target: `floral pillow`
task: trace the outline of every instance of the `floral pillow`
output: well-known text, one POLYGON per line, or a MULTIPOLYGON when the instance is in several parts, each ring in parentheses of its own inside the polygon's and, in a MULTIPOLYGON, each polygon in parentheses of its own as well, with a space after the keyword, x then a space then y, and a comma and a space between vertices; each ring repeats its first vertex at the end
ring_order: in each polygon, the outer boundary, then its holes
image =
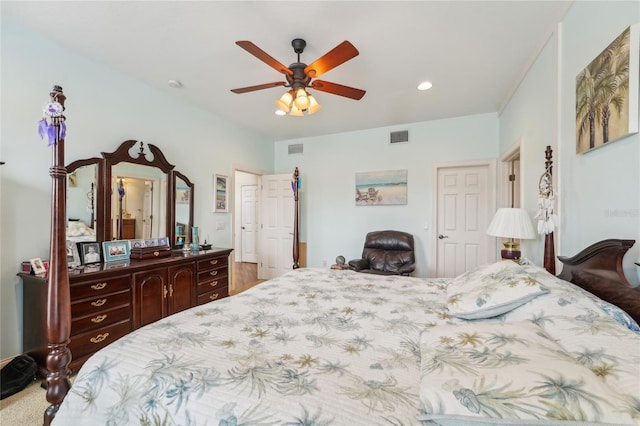
POLYGON ((512 261, 508 260, 482 266, 454 278, 447 288, 447 304, 450 316, 469 320, 495 317, 510 311, 526 303, 536 297, 549 292, 546 288, 542 286, 526 268, 512 261))
POLYGON ((550 424, 583 424, 590 422, 621 425, 635 424, 630 414, 634 412, 634 402, 607 385, 588 368, 577 362, 536 324, 527 321, 513 323, 477 322, 439 325, 423 332, 420 339, 421 361, 421 377, 419 393, 421 407, 420 422, 432 421, 439 425, 550 424))

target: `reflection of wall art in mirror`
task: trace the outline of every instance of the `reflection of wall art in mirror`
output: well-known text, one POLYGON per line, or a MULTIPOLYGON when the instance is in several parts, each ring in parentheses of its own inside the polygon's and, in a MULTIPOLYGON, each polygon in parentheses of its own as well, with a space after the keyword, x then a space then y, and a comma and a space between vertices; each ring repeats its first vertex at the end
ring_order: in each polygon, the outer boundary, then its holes
POLYGON ((179 204, 188 204, 190 199, 190 188, 186 187, 176 187, 176 203, 179 204))
POLYGON ((66 243, 67 263, 69 268, 75 268, 81 265, 80 257, 76 243, 73 241, 67 240, 66 243))
POLYGON ((107 262, 129 259, 130 253, 130 242, 127 240, 116 240, 112 241, 106 241, 102 243, 103 245, 105 260, 107 262))
POLYGON ((227 185, 228 177, 223 175, 217 175, 217 173, 214 177, 214 184, 213 182, 214 190, 213 196, 214 200, 214 212, 228 212, 228 192, 227 185))
POLYGON ((96 263, 101 263, 101 252, 100 243, 94 242, 78 242, 78 247, 82 264, 85 265, 96 263))

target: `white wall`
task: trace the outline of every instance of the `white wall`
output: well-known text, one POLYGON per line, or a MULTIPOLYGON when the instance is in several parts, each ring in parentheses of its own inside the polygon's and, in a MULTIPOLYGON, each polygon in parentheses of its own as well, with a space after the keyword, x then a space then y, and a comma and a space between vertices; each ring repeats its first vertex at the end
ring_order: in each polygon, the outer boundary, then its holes
POLYGON ((386 127, 298 140, 280 141, 275 144, 275 173, 291 173, 297 165, 302 176, 301 227, 307 246, 307 266, 320 267, 325 260, 329 266, 334 263, 336 256, 343 255, 348 260, 360 257, 366 233, 373 230, 392 229, 406 231, 415 236, 417 263, 416 276, 427 276, 433 265, 429 264, 431 242, 435 232, 432 213, 435 184, 433 180, 433 164, 453 161, 496 158, 498 150, 498 123, 496 114, 491 113, 391 127, 386 127), (397 206, 355 206, 355 173, 359 172, 408 169, 408 204, 397 206), (389 145, 389 132, 408 129, 410 142, 389 145), (304 143, 304 154, 288 155, 288 144, 304 143))
MULTIPOLYGON (((587 245, 606 238, 635 239, 636 243, 626 255, 623 264, 626 275, 632 283, 637 283, 640 269, 632 263, 640 261, 640 134, 635 134, 583 154, 575 154, 575 80, 578 73, 615 39, 627 26, 640 22, 640 1, 617 1, 599 2, 577 1, 562 22, 561 34, 560 101, 560 138, 559 149, 561 153, 559 169, 562 192, 561 226, 559 231, 563 249, 561 254, 571 256, 587 245)), ((636 50, 632 55, 640 55, 636 50)))
POLYGON ((16 275, 21 261, 36 257, 48 258, 50 223, 51 180, 49 174, 51 150, 37 135, 37 123, 41 117, 41 108, 49 99, 49 93, 55 83, 61 85, 67 97, 66 110, 68 131, 65 143, 67 164, 77 159, 99 156, 101 151, 113 151, 123 140, 134 139, 157 145, 169 160, 195 184, 195 223, 215 246, 232 247, 231 213, 212 213, 212 174, 218 173, 230 176, 232 163, 269 172, 273 169, 273 146, 264 137, 192 107, 112 70, 69 51, 3 18, 2 23, 1 107, 2 111, 0 158, 7 163, 1 167, 1 190, 0 299, 1 313, 0 360, 21 352, 22 314, 22 284, 16 275), (215 231, 216 221, 222 221, 225 229, 215 231))

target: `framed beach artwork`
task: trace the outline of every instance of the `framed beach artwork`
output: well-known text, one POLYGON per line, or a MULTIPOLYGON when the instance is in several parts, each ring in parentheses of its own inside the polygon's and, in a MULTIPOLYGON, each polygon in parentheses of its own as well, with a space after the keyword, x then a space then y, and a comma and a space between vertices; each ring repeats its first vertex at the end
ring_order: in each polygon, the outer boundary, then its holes
POLYGON ((214 201, 214 212, 228 212, 228 190, 227 185, 228 177, 223 175, 216 174, 214 177, 213 187, 214 191, 213 193, 214 201))
POLYGON ((640 67, 640 23, 627 28, 604 50, 576 76, 576 153, 583 153, 638 132, 638 116, 640 67))
POLYGON ((356 205, 407 205, 407 178, 408 174, 407 170, 394 170, 392 171, 361 172, 355 174, 355 201, 356 205))

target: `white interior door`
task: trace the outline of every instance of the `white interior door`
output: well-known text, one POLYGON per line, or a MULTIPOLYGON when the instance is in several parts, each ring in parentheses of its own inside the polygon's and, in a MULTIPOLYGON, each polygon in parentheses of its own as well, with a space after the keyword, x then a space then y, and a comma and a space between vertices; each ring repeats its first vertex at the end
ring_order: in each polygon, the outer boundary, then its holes
POLYGON ((261 179, 261 196, 260 211, 261 229, 260 260, 258 264, 258 274, 260 279, 269 279, 279 276, 292 269, 294 205, 293 192, 291 188, 291 174, 282 174, 280 175, 263 175, 261 179))
POLYGON ((144 181, 144 187, 142 219, 142 238, 151 238, 152 233, 153 219, 153 181, 144 181))
POLYGON ((258 220, 258 207, 259 203, 258 194, 258 184, 254 185, 242 185, 241 190, 241 238, 242 262, 257 263, 257 242, 258 220))
POLYGON ((492 240, 486 233, 495 205, 495 162, 486 164, 466 165, 437 168, 437 185, 436 270, 436 277, 454 277, 479 265, 495 260, 495 252, 492 240))

